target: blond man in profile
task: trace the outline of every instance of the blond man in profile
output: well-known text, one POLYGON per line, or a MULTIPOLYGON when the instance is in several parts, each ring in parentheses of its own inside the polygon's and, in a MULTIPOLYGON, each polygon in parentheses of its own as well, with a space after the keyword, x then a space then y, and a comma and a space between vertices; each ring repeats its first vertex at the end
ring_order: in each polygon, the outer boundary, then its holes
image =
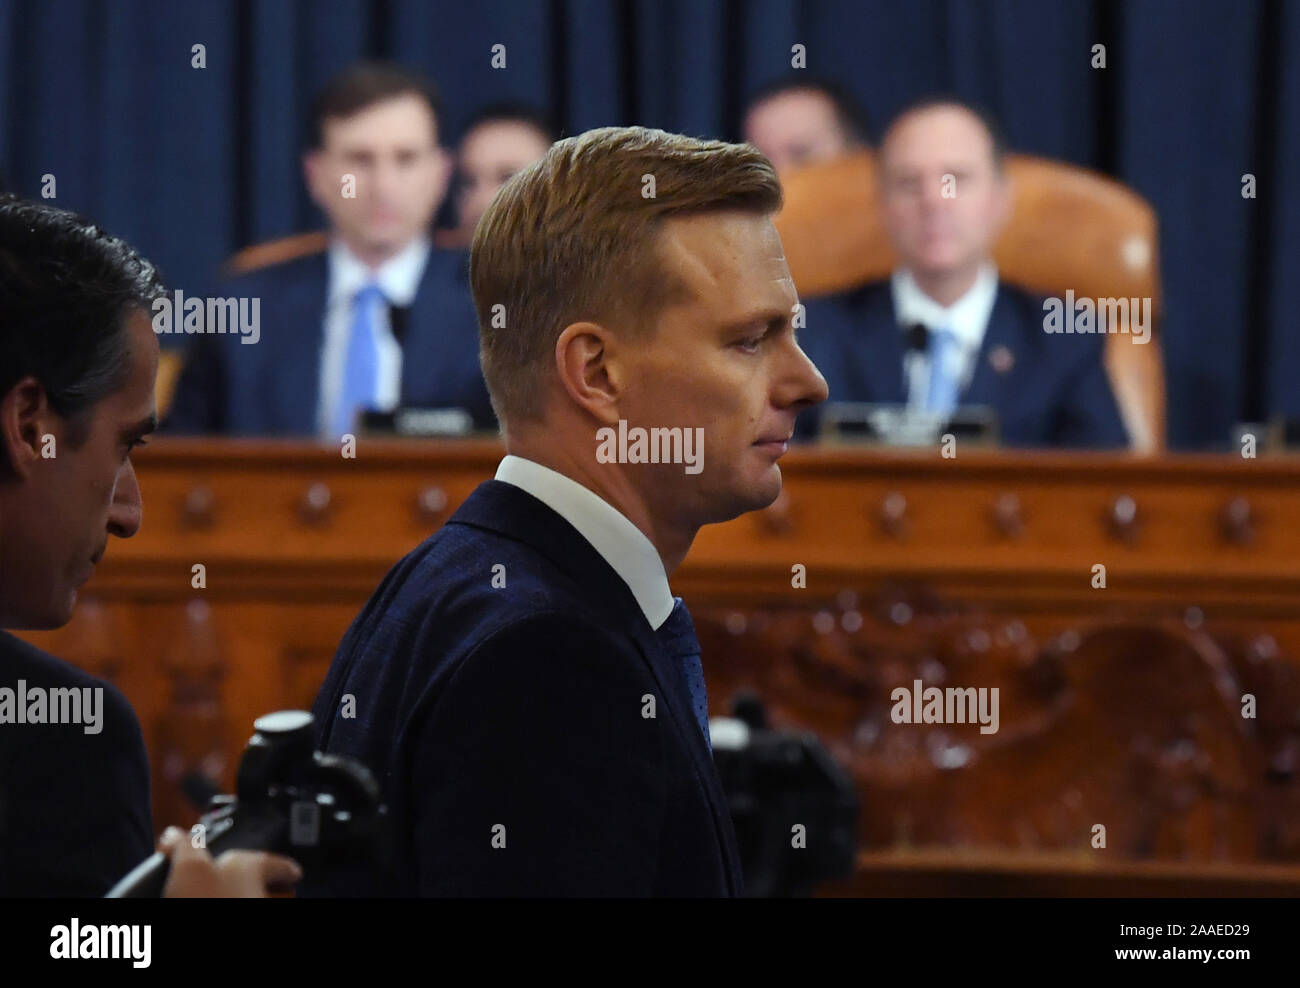
POLYGON ((712 761, 701 657, 689 614, 668 584, 700 528, 769 505, 781 491, 781 458, 801 410, 826 398, 825 382, 797 344, 792 322, 798 300, 772 220, 782 194, 771 164, 755 149, 634 128, 608 128, 562 141, 505 185, 476 229, 471 268, 484 372, 508 449, 495 478, 478 487, 445 526, 395 566, 345 637, 315 706, 323 749, 362 758, 383 780, 398 833, 394 874, 311 888, 311 892, 449 895, 737 896, 744 888, 729 811, 712 761), (691 473, 683 463, 597 456, 598 434, 621 425, 628 430, 678 429, 703 438, 702 469, 691 473), (348 695, 355 699, 355 717, 341 715, 348 695))

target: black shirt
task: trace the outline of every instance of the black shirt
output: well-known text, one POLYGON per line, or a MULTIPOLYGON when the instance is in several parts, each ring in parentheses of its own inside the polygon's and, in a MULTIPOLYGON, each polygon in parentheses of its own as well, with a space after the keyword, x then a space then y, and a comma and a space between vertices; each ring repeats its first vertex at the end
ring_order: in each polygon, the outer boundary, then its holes
POLYGON ((0 690, 13 691, 8 698, 8 712, 0 705, 0 896, 102 896, 112 885, 154 850, 148 760, 139 723, 126 698, 114 687, 4 632, 0 632, 0 690), (32 690, 103 688, 99 733, 87 733, 84 723, 13 723, 21 681, 30 695, 32 690))

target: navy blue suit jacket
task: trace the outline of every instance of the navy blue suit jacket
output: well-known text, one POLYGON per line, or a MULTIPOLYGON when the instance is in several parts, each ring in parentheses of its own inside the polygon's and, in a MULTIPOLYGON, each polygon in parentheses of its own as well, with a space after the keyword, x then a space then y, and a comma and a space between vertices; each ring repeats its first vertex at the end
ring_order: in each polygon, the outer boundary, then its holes
POLYGON ((629 588, 588 542, 554 510, 515 486, 491 479, 478 487, 447 523, 391 570, 343 640, 314 707, 321 749, 359 758, 377 773, 395 826, 392 876, 306 877, 303 895, 372 894, 451 896, 733 896, 742 893, 739 859, 729 809, 679 668, 666 656, 629 588), (349 694, 356 716, 346 717, 349 694))
POLYGON ((19 679, 29 688, 103 688, 102 728, 98 734, 86 734, 82 724, 0 724, 0 896, 101 896, 134 867, 154 852, 148 762, 138 719, 118 689, 4 632, 0 632, 0 687, 16 690, 19 679))
MULTIPOLYGON (((973 376, 959 401, 964 405, 992 405, 998 416, 1003 445, 1115 448, 1128 446, 1128 438, 1102 362, 1102 338, 1093 335, 1049 334, 1044 331, 1042 300, 1000 282, 973 376), (999 347, 1013 357, 1012 367, 1000 372, 989 357, 999 347)), ((806 328, 800 332, 800 344, 827 380, 830 401, 900 403, 907 401, 903 370, 904 338, 895 313, 888 279, 839 295, 805 301, 806 328)), ((800 434, 807 435, 815 428, 819 408, 800 415, 800 434)))
MULTIPOLYGON (((317 433, 320 367, 328 278, 328 253, 321 252, 230 278, 210 293, 217 297, 261 298, 259 342, 244 344, 239 335, 197 335, 189 350, 165 427, 170 432, 251 435, 309 436, 317 433)), ((480 429, 494 429, 496 425, 479 365, 477 324, 468 282, 467 252, 432 249, 415 298, 399 332, 403 354, 400 405, 466 409, 480 429)))

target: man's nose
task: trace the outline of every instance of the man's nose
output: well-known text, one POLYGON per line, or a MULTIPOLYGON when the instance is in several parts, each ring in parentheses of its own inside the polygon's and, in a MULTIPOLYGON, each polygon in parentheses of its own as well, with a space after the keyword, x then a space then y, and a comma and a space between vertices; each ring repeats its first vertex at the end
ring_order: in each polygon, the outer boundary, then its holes
POLYGON ((404 169, 396 159, 380 159, 376 164, 372 174, 372 180, 376 192, 383 198, 388 198, 401 189, 404 179, 404 169))
POLYGON ((138 481, 132 464, 129 459, 118 478, 109 512, 108 527, 110 534, 120 538, 130 538, 139 530, 142 520, 142 502, 138 481))
POLYGON ((955 179, 945 174, 937 174, 927 178, 921 185, 920 198, 922 206, 929 210, 946 208, 950 204, 957 194, 955 179))
POLYGON ((779 386, 778 400, 779 407, 796 406, 800 408, 807 407, 824 402, 828 396, 827 382, 816 366, 796 343, 792 343, 792 349, 786 371, 779 386))

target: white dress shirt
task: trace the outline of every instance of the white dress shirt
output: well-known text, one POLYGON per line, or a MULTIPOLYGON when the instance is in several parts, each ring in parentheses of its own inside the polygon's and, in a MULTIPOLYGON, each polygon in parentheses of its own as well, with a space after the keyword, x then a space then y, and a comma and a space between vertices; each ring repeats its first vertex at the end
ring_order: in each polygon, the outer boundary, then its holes
POLYGON ((672 613, 674 601, 660 556, 648 537, 625 516, 602 498, 573 479, 533 461, 508 454, 499 465, 494 479, 511 484, 538 498, 571 524, 592 546, 629 587, 652 629, 658 629, 672 613))
POLYGON ((428 239, 418 238, 375 270, 359 259, 339 240, 332 241, 328 255, 329 277, 321 354, 317 422, 321 438, 337 441, 333 427, 344 377, 346 355, 354 316, 353 301, 357 292, 372 281, 379 285, 389 305, 381 306, 377 321, 378 361, 377 411, 392 411, 401 399, 402 349, 392 332, 389 316, 389 306, 407 307, 414 301, 431 249, 428 239))
MULTIPOLYGON (((981 267, 971 288, 950 306, 942 306, 922 291, 909 271, 902 269, 895 270, 890 278, 895 315, 903 333, 916 324, 923 325, 932 333, 944 328, 952 333, 960 345, 949 349, 950 370, 959 382, 959 395, 964 392, 972 377, 990 316, 996 299, 998 284, 997 270, 990 262, 981 267)), ((924 353, 905 349, 904 374, 909 407, 925 408, 930 379, 933 345, 924 353)))

